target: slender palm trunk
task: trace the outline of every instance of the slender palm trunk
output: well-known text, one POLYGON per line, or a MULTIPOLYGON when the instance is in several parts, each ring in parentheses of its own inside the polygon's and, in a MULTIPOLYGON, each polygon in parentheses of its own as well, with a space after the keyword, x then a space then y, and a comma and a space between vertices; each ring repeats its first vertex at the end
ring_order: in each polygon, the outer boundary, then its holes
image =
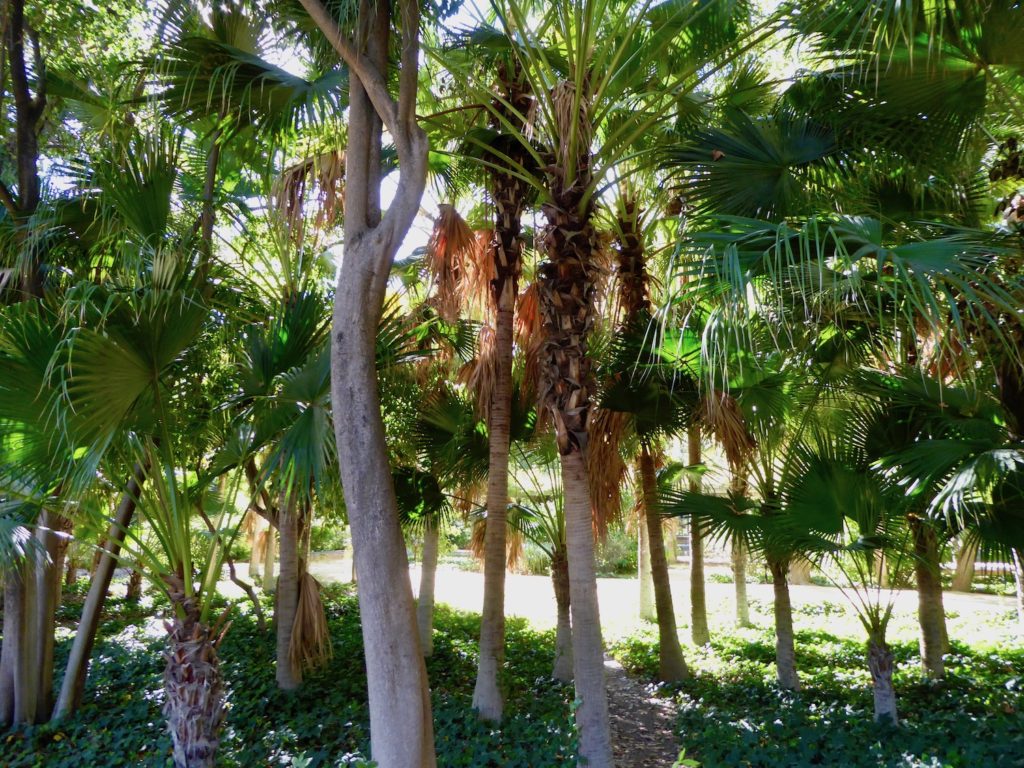
POLYGON ((1020 632, 1024 635, 1024 553, 1021 549, 1015 548, 1012 551, 1013 567, 1016 595, 1016 604, 1019 628, 1020 632))
MULTIPOLYGON (((707 615, 705 582, 703 538, 698 522, 691 518, 690 525, 690 587, 691 609, 691 640, 697 645, 707 645, 710 641, 710 636, 707 615)), ((695 425, 688 429, 688 462, 691 467, 701 463, 700 427, 695 425)), ((695 479, 690 481, 690 489, 695 492, 700 490, 700 481, 695 479)))
POLYGON ((652 571, 651 550, 651 540, 649 532, 648 523, 643 504, 637 504, 638 555, 637 564, 639 588, 639 617, 645 621, 656 621, 657 617, 655 602, 655 591, 652 571))
POLYGON ((4 570, 4 605, 3 642, 0 651, 0 725, 6 726, 27 722, 23 687, 24 683, 25 631, 26 582, 24 565, 4 570))
POLYGON ((776 642, 776 657, 777 679, 780 687, 786 690, 800 690, 800 680, 796 669, 792 609, 787 578, 788 562, 769 559, 768 563, 772 575, 774 594, 774 611, 776 642))
POLYGON ((417 615, 420 644, 424 657, 432 656, 433 648, 433 631, 436 575, 438 561, 439 539, 439 528, 436 523, 428 522, 424 530, 424 535, 420 583, 417 604, 417 615))
POLYGON ((890 722, 894 725, 898 724, 897 704, 896 695, 892 679, 894 663, 894 657, 885 640, 884 633, 870 639, 868 646, 868 664, 872 679, 874 700, 874 718, 876 722, 890 722))
POLYGON ((746 578, 747 578, 747 554, 746 549, 741 541, 733 538, 731 549, 732 566, 735 591, 736 623, 737 627, 747 627, 751 626, 746 578))
POLYGON ((208 626, 199 621, 199 612, 193 601, 182 596, 175 601, 176 617, 165 625, 168 632, 168 646, 165 655, 164 685, 165 691, 164 712, 171 736, 175 768, 213 768, 219 741, 219 735, 225 714, 223 686, 216 649, 217 642, 208 626))
POLYGON ((275 564, 277 545, 277 532, 273 525, 268 524, 265 543, 263 568, 263 590, 268 593, 273 592, 276 584, 275 573, 275 564))
POLYGON ((659 633, 659 674, 662 681, 669 682, 678 682, 691 676, 683 656, 679 640, 672 596, 660 514, 658 508, 655 461, 649 445, 645 442, 641 448, 640 458, 641 482, 644 512, 650 539, 651 564, 655 595, 659 633))
POLYGON ((64 557, 68 546, 67 534, 70 529, 70 521, 52 511, 44 510, 40 517, 37 538, 40 544, 40 556, 35 563, 36 599, 32 640, 36 645, 33 657, 38 670, 36 702, 34 722, 41 723, 50 719, 54 704, 53 695, 55 614, 60 602, 61 584, 64 557))
POLYGON ((590 768, 606 768, 613 765, 607 697, 604 672, 604 657, 597 595, 591 508, 585 461, 581 452, 573 451, 561 456, 564 490, 574 663, 573 667, 577 701, 576 720, 580 741, 580 765, 590 768))
POLYGON ((556 603, 557 613, 555 655, 552 677, 557 680, 568 681, 573 680, 573 658, 570 589, 567 553, 563 545, 555 549, 551 564, 551 573, 556 603))
POLYGON ((975 569, 975 561, 978 551, 978 543, 976 539, 971 538, 964 541, 957 554, 955 571, 951 587, 952 591, 963 592, 971 592, 975 569))
POLYGON ((84 691, 90 655, 95 642, 103 609, 122 543, 135 511, 147 469, 141 465, 136 465, 116 511, 91 582, 66 667, 53 717, 57 719, 74 713, 80 705, 84 691))
POLYGON ((929 677, 940 678, 944 676, 944 655, 947 651, 948 640, 943 603, 942 587, 939 575, 940 568, 938 547, 934 530, 925 522, 912 517, 910 524, 914 542, 915 557, 914 564, 918 596, 918 614, 920 629, 920 650, 923 669, 929 677))
POLYGON ((275 598, 276 656, 276 679, 279 689, 293 690, 299 687, 302 681, 302 667, 294 664, 291 647, 299 598, 300 571, 299 564, 299 507, 295 499, 286 499, 282 505, 279 516, 280 552, 280 570, 275 598))
POLYGON ((254 520, 251 536, 248 577, 250 581, 256 584, 260 578, 260 566, 263 552, 260 543, 261 537, 265 535, 262 518, 257 515, 254 520))

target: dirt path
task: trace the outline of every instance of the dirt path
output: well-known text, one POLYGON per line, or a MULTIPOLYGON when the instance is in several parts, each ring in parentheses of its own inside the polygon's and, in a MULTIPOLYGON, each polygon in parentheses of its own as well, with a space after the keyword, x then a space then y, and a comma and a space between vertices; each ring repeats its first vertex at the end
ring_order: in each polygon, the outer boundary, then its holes
POLYGON ((614 660, 606 659, 605 666, 609 699, 609 710, 613 739, 613 747, 617 768, 669 768, 678 757, 679 748, 674 731, 675 708, 671 701, 651 695, 643 684, 631 676, 614 660))

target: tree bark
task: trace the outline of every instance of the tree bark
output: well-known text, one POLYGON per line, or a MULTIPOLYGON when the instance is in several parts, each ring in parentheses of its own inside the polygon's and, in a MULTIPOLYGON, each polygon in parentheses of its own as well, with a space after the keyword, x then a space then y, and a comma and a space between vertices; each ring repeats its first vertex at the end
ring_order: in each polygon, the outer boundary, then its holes
POLYGON ((420 583, 417 602, 417 618, 421 650, 426 658, 431 656, 433 651, 433 631, 436 575, 438 561, 439 539, 439 529, 437 523, 428 523, 424 529, 424 534, 420 583))
POLYGON ((40 546, 40 557, 35 561, 36 601, 34 612, 33 642, 37 645, 32 657, 38 669, 36 708, 33 719, 38 724, 50 719, 54 703, 53 696, 55 614, 60 601, 61 581, 64 557, 68 546, 67 534, 70 529, 70 521, 54 512, 45 509, 41 514, 36 536, 40 546))
POLYGON ((652 571, 651 548, 651 541, 646 514, 642 503, 637 505, 638 564, 637 565, 639 592, 638 611, 641 620, 653 622, 657 620, 657 614, 655 602, 655 591, 652 571))
POLYGON ((269 593, 274 592, 276 583, 275 574, 275 562, 277 546, 277 531, 273 525, 268 524, 266 535, 266 546, 264 552, 264 558, 262 580, 263 578, 263 591, 269 593))
POLYGON ((292 663, 291 646, 299 597, 299 514, 297 501, 289 498, 284 500, 279 513, 280 556, 280 568, 275 599, 276 659, 276 681, 281 690, 296 690, 302 683, 302 668, 292 663))
POLYGON ((260 577, 260 567, 263 553, 259 544, 260 537, 265 534, 263 530, 263 522, 261 516, 255 515, 254 520, 251 539, 249 565, 248 578, 254 585, 259 583, 260 577))
POLYGON ((963 542, 957 554, 955 571, 952 581, 951 590, 959 592, 971 592, 975 569, 975 562, 978 550, 978 541, 971 538, 963 542))
POLYGON ((794 691, 800 689, 800 680, 796 669, 792 612, 787 575, 788 563, 769 559, 768 563, 773 579, 775 632, 776 636, 776 657, 777 679, 781 688, 794 691))
POLYGON ((678 682, 691 676, 683 656, 679 641, 660 516, 658 508, 656 471, 654 457, 647 442, 642 445, 639 459, 644 513, 650 540, 651 569, 654 586, 659 634, 659 674, 662 681, 669 682, 678 682))
POLYGON ((375 361, 375 342, 391 266, 396 252, 418 212, 426 178, 428 141, 415 119, 419 52, 419 3, 405 0, 395 3, 401 29, 398 103, 388 93, 390 5, 363 0, 359 3, 357 46, 342 32, 319 0, 301 0, 302 5, 349 67, 350 82, 344 235, 345 249, 338 277, 332 318, 331 387, 334 412, 346 417, 334 419, 339 465, 352 535, 367 672, 372 758, 386 768, 433 768, 436 764, 428 681, 416 630, 415 610, 380 408, 375 361), (386 126, 398 154, 399 179, 393 201, 383 218, 380 211, 382 125, 386 126))
POLYGON ((581 451, 572 451, 561 456, 564 495, 574 663, 574 676, 577 701, 576 720, 580 743, 580 765, 590 768, 606 768, 613 765, 607 697, 604 670, 604 656, 597 595, 593 529, 585 460, 581 451))
POLYGON ((103 609, 122 543, 135 511, 145 477, 146 468, 136 464, 107 533, 106 540, 89 589, 67 663, 53 718, 58 719, 73 713, 79 708, 84 691, 90 655, 96 638, 103 609))
POLYGON ((874 718, 876 722, 890 722, 894 725, 898 725, 897 702, 892 678, 894 662, 893 654, 883 638, 870 640, 868 648, 868 664, 873 684, 874 706, 874 718))
POLYGON ((923 669, 928 676, 939 679, 944 676, 944 654, 949 650, 943 602, 942 586, 939 575, 939 554, 935 531, 925 522, 911 517, 910 525, 914 543, 915 558, 914 564, 918 596, 918 614, 920 629, 920 650, 923 669))
POLYGON ((732 566, 734 581, 736 609, 736 626, 741 627, 747 627, 751 626, 746 578, 747 574, 747 552, 741 541, 733 538, 732 545, 732 566))
MULTIPOLYGON (((703 539, 699 524, 695 518, 691 518, 689 527, 690 549, 691 636, 694 644, 701 646, 711 643, 707 616, 704 559, 703 539)), ((695 425, 689 428, 687 440, 688 446, 688 464, 693 467, 701 463, 700 427, 695 425)), ((700 490, 700 481, 693 478, 690 482, 690 490, 696 492, 700 490)))
POLYGON ((1019 629, 1022 634, 1024 634, 1024 553, 1021 549, 1014 548, 1012 551, 1014 582, 1015 580, 1016 601, 1019 629))
POLYGON ((552 677, 557 680, 568 681, 573 680, 573 659, 570 588, 567 554, 564 547, 560 546, 555 549, 551 564, 551 573, 556 603, 557 613, 555 655, 552 677))
POLYGON ((18 668, 22 663, 24 655, 25 591, 24 567, 19 566, 5 568, 4 577, 4 603, 3 642, 0 648, 0 725, 5 727, 25 722, 19 715, 18 703, 20 675, 18 668))

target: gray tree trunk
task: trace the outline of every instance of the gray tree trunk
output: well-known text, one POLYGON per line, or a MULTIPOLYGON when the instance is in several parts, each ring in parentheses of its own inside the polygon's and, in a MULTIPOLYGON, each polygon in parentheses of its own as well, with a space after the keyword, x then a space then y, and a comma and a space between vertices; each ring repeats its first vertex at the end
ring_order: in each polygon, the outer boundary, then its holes
POLYGON ((276 657, 276 680, 279 688, 286 690, 296 690, 302 683, 302 668, 292 663, 291 645, 299 597, 299 520, 298 505, 295 499, 285 499, 281 506, 279 514, 280 556, 280 568, 275 599, 276 657))
POLYGON ((955 571, 952 582, 951 589, 958 592, 971 592, 975 569, 975 562, 978 550, 978 541, 972 537, 964 541, 957 554, 955 571))
POLYGON ((261 552, 259 545, 259 539, 262 533, 263 524, 261 516, 255 515, 251 541, 249 567, 248 578, 254 584, 258 584, 260 577, 261 552))
POLYGON ((437 523, 428 523, 424 529, 424 534, 420 582, 417 603, 417 615, 420 644, 424 656, 429 657, 433 651, 433 632, 436 576, 438 561, 439 539, 439 529, 437 523))
POLYGON ((893 725, 898 725, 897 702, 892 678, 894 663, 893 654, 883 639, 873 639, 869 642, 868 653, 868 664, 872 679, 874 700, 874 718, 876 722, 890 721, 893 725))
POLYGON ((73 713, 79 708, 84 691, 90 655, 95 642, 104 605, 125 534, 134 514, 147 469, 137 464, 116 511, 91 582, 68 660, 53 717, 58 719, 73 713))
POLYGON ((557 612, 555 655, 552 677, 557 680, 568 681, 573 680, 573 662, 571 608, 569 576, 567 555, 564 548, 557 547, 551 563, 551 573, 556 602, 557 612))
POLYGON ((923 669, 928 676, 939 679, 944 676, 944 655, 948 649, 948 639, 944 612, 942 588, 939 573, 940 568, 938 547, 935 532, 928 524, 912 518, 910 524, 914 542, 915 557, 914 564, 918 596, 918 614, 920 629, 920 650, 923 669))
POLYGON ((662 681, 677 682, 690 678, 690 672, 684 659, 679 641, 671 589, 660 514, 658 509, 656 472, 654 458, 646 442, 641 448, 640 467, 643 508, 650 540, 651 566, 654 586, 659 634, 659 674, 662 681))
POLYGON ((1016 604, 1019 628, 1020 632, 1024 635, 1024 553, 1019 549, 1014 548, 1012 552, 1016 597, 1016 604))
POLYGON ((276 583, 275 572, 275 564, 277 545, 277 531, 273 525, 268 524, 266 534, 266 546, 264 552, 264 556, 263 571, 262 575, 264 592, 270 593, 274 591, 276 583))
POLYGON ((655 622, 657 618, 651 562, 651 546, 647 520, 642 504, 637 504, 638 560, 639 600, 638 604, 639 616, 641 620, 655 622))
POLYGON ((776 635, 776 657, 777 679, 780 687, 786 690, 800 690, 800 682, 795 663, 794 632, 786 562, 768 560, 773 579, 775 631, 776 635))
MULTIPOLYGON (((691 518, 690 525, 690 587, 691 609, 691 637, 694 644, 701 646, 710 643, 710 636, 707 616, 703 540, 698 520, 691 518)), ((688 464, 693 467, 701 462, 700 426, 692 426, 688 431, 688 464)), ((690 489, 695 492, 700 490, 699 480, 691 480, 690 489)))
POLYGON ((751 627, 746 579, 747 573, 747 556, 746 549, 738 539, 732 539, 732 568, 734 580, 736 611, 736 626, 741 627, 751 627))
POLYGON ((7 727, 18 721, 15 718, 17 694, 16 671, 22 656, 25 593, 22 568, 15 567, 4 570, 4 605, 3 642, 0 648, 0 726, 7 727))
POLYGON ((40 557, 35 561, 36 601, 34 613, 33 641, 36 645, 33 655, 38 671, 35 722, 42 723, 50 719, 54 704, 53 697, 55 613, 59 604, 62 582, 63 562, 68 544, 67 534, 71 522, 54 512, 45 509, 40 516, 36 537, 40 545, 40 557))
POLYGON ((577 701, 576 720, 580 743, 580 765, 590 768, 607 768, 613 765, 601 629, 597 596, 592 519, 585 459, 581 451, 573 450, 561 456, 570 590, 575 684, 577 701))

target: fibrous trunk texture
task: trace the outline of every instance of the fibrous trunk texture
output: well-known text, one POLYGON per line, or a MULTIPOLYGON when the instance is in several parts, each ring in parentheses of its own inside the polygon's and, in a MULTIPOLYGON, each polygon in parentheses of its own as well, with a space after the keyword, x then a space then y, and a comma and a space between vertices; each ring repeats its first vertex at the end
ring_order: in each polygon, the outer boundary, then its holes
POLYGON ((890 722, 894 725, 898 724, 896 696, 892 678, 894 663, 893 654, 883 638, 870 640, 868 648, 868 664, 872 679, 874 700, 874 718, 876 722, 890 722))
POLYGON ((286 500, 279 513, 280 556, 279 561, 280 567, 275 598, 276 654, 276 679, 279 689, 293 690, 299 687, 302 681, 302 670, 300 665, 294 664, 291 646, 299 600, 300 571, 299 566, 299 535, 300 525, 298 507, 294 500, 286 500))
POLYGON ((768 563, 772 575, 774 594, 774 613, 776 640, 776 657, 777 679, 780 687, 786 690, 800 690, 800 680, 796 669, 792 609, 787 578, 788 563, 770 559, 768 563))
MULTIPOLYGON (((487 511, 484 547, 484 589, 477 674, 472 703, 482 719, 499 721, 504 707, 499 675, 504 659, 505 635, 504 599, 506 566, 506 539, 508 492, 508 469, 512 399, 513 324, 515 303, 522 266, 523 241, 521 235, 521 221, 526 202, 527 187, 521 179, 497 167, 489 174, 495 211, 494 232, 490 247, 495 276, 491 285, 491 297, 495 311, 495 380, 488 411, 489 443, 489 461, 486 505, 487 511)), ((518 69, 501 66, 498 71, 500 97, 494 103, 496 128, 501 131, 502 123, 520 125, 528 112, 531 99, 518 69)), ((522 147, 514 140, 507 149, 510 159, 518 163, 525 159, 522 147)))
POLYGON ((910 524, 914 542, 915 557, 914 564, 918 596, 918 614, 920 629, 920 650, 923 669, 929 677, 940 678, 944 676, 944 655, 948 649, 948 639, 944 612, 942 588, 939 572, 939 554, 935 531, 925 522, 912 517, 910 524))
POLYGON ((57 719, 75 712, 80 704, 84 691, 90 655, 95 641, 103 609, 122 543, 135 511, 145 477, 146 468, 137 464, 121 499, 110 526, 95 569, 69 656, 53 717, 57 719))
POLYGON ((732 543, 732 566, 735 592, 736 614, 736 626, 741 627, 747 627, 751 626, 746 578, 747 574, 747 551, 740 539, 733 538, 732 543))
POLYGON ((643 443, 640 456, 641 483, 644 512, 650 539, 652 577, 653 577, 659 634, 659 676, 663 682, 676 682, 690 678, 690 673, 683 656, 678 636, 660 515, 658 510, 656 469, 654 457, 649 446, 643 443))
POLYGON ((210 768, 214 767, 220 732, 225 714, 223 686, 216 649, 218 639, 213 638, 210 628, 199 621, 199 612, 193 601, 181 594, 172 597, 177 616, 164 623, 168 633, 168 646, 165 656, 164 686, 165 690, 164 711, 172 741, 175 768, 210 768))
POLYGON ((557 609, 555 656, 552 677, 557 680, 568 681, 573 680, 573 660, 570 589, 567 554, 563 547, 559 547, 555 551, 551 564, 551 573, 557 609))
MULTIPOLYGON (((710 636, 707 615, 705 583, 703 539, 699 523, 694 517, 690 520, 690 587, 691 609, 691 640, 697 645, 707 645, 710 641, 710 636)), ((688 431, 688 462, 691 467, 701 463, 701 450, 699 426, 694 425, 688 431)), ((695 479, 690 481, 690 490, 696 492, 700 490, 700 481, 695 479)))
POLYGON ((417 608, 418 627, 421 647, 424 656, 432 656, 433 648, 433 626, 436 576, 438 560, 439 538, 439 527, 435 524, 428 524, 424 530, 420 585, 418 593, 417 608))
POLYGON ((975 561, 978 551, 978 539, 970 538, 963 542, 957 554, 955 571, 951 586, 952 591, 967 592, 971 591, 975 570, 975 561))

